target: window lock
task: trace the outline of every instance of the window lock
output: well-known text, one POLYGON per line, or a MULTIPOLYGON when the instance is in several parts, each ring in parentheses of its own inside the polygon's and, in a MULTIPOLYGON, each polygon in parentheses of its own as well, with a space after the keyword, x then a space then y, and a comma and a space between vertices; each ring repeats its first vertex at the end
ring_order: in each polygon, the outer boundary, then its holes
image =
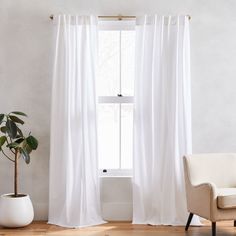
POLYGON ((122 94, 117 94, 118 97, 122 97, 122 94))

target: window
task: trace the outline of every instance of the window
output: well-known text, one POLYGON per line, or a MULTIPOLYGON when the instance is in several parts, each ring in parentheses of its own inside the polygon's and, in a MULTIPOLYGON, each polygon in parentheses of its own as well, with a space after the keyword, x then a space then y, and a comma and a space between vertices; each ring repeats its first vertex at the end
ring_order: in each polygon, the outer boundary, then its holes
POLYGON ((135 32, 132 25, 127 25, 127 21, 121 25, 113 24, 109 22, 110 25, 103 24, 99 31, 99 62, 97 88, 97 93, 99 97, 98 114, 98 139, 99 161, 99 168, 108 174, 128 174, 132 168, 133 148, 133 106, 134 84, 134 62, 135 40, 135 32))

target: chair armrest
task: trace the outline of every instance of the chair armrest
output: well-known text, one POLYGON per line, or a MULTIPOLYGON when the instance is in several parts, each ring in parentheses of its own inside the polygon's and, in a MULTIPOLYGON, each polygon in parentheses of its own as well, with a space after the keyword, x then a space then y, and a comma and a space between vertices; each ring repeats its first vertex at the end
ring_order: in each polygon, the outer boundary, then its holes
POLYGON ((189 184, 191 183, 189 183, 186 190, 187 194, 188 210, 191 212, 199 215, 205 218, 210 219, 211 219, 211 212, 213 200, 217 197, 216 185, 213 183, 189 184))
POLYGON ((197 189, 195 190, 201 191, 201 189, 206 189, 204 188, 211 190, 215 193, 216 193, 216 188, 217 188, 215 184, 210 182, 206 182, 206 183, 195 184, 191 184, 191 186, 193 189, 197 189))
POLYGON ((196 184, 192 184, 191 186, 192 190, 194 193, 195 194, 199 196, 202 196, 203 198, 212 200, 216 198, 217 196, 217 188, 215 184, 214 183, 206 182, 207 183, 196 184))

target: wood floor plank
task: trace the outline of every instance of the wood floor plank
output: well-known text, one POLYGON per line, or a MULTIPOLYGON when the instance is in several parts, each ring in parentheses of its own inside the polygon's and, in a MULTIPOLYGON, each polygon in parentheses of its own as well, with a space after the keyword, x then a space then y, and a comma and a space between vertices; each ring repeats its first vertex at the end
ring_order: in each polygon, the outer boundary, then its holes
MULTIPOLYGON (((24 228, 13 229, 5 228, 0 228, 0 236, 32 236, 36 235, 41 236, 45 235, 58 236, 179 236, 183 235, 188 236, 211 236, 211 226, 210 222, 204 222, 204 226, 198 227, 190 227, 188 232, 185 232, 184 227, 162 226, 137 225, 133 225, 129 222, 110 222, 106 224, 101 225, 92 227, 77 229, 70 229, 47 224, 46 222, 34 222, 30 225, 24 228)), ((236 229, 233 225, 233 221, 231 222, 221 222, 217 223, 217 236, 231 236, 236 235, 236 229)))

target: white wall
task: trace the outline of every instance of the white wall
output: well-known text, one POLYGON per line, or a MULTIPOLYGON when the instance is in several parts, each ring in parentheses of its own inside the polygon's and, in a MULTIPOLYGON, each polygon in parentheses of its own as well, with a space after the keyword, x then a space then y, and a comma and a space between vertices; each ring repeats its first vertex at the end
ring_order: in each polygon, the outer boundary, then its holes
POLYGON ((102 177, 101 179, 100 177, 101 185, 101 201, 102 215, 105 220, 116 221, 132 220, 132 178, 130 177, 102 177))
MULTIPOLYGON (((162 14, 188 14, 192 16, 191 22, 192 72, 193 136, 193 146, 194 152, 236 152, 236 143, 235 139, 236 133, 236 45, 236 0, 128 0, 5 0, 0 0, 0 113, 15 110, 25 111, 30 117, 28 124, 35 136, 39 138, 40 145, 38 150, 33 154, 31 166, 27 166, 22 162, 21 169, 21 190, 30 194, 32 198, 36 212, 36 219, 47 219, 48 193, 48 174, 49 152, 50 99, 53 51, 53 26, 48 15, 59 13, 113 15, 121 14, 126 15, 138 15, 155 13, 162 14)), ((12 165, 3 158, 0 162, 0 193, 12 192, 12 165)), ((131 197, 130 188, 125 199, 114 200, 128 202, 131 197)), ((109 202, 111 198, 105 198, 109 192, 103 192, 103 202, 109 202)), ((126 184, 120 186, 125 188, 126 184)))

